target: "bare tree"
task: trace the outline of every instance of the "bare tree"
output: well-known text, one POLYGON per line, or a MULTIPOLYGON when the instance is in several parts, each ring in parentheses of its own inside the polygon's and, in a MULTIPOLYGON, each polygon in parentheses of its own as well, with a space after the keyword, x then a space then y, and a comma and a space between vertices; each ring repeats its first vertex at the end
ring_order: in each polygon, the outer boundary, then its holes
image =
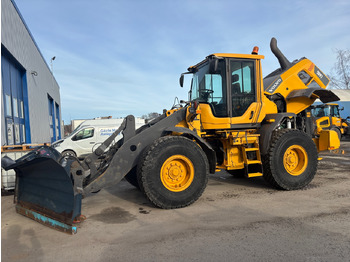
POLYGON ((337 60, 333 67, 331 71, 330 78, 330 89, 350 89, 350 51, 349 49, 345 50, 341 50, 337 49, 335 52, 337 55, 337 60))
POLYGON ((147 123, 153 119, 159 116, 161 114, 154 112, 150 113, 146 114, 148 115, 142 115, 141 117, 143 120, 144 118, 146 123, 147 123))

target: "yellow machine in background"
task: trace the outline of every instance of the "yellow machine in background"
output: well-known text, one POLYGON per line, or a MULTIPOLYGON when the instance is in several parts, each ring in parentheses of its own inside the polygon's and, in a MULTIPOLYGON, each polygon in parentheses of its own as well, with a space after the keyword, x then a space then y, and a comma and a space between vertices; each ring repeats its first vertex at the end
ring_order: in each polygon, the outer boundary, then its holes
POLYGON ((281 67, 263 79, 261 61, 265 56, 258 55, 258 47, 254 48, 252 54, 234 54, 218 53, 210 55, 196 65, 189 67, 187 72, 180 76, 180 85, 183 86, 184 74, 192 74, 192 79, 188 101, 181 101, 170 110, 165 110, 164 114, 136 130, 134 116, 128 116, 118 130, 90 155, 82 161, 69 157, 62 157, 54 148, 44 147, 15 162, 7 158, 3 165, 6 169, 15 168, 17 178, 17 211, 38 221, 67 232, 75 233, 76 229, 72 222, 80 218, 82 197, 98 191, 104 187, 117 183, 124 177, 132 184, 140 189, 155 206, 166 209, 186 207, 196 201, 201 195, 206 187, 209 173, 213 174, 218 170, 226 170, 233 174, 240 174, 249 177, 263 176, 268 183, 279 189, 292 190, 302 188, 310 183, 317 171, 318 151, 339 148, 339 138, 334 130, 321 130, 317 135, 313 133, 313 119, 306 109, 318 98, 325 103, 340 99, 330 91, 325 89, 329 81, 325 74, 309 60, 305 58, 289 62, 277 47, 277 41, 273 38, 270 44, 272 52, 276 55, 281 67), (122 130, 123 138, 113 145, 113 140, 122 130))
POLYGON ((346 120, 341 118, 340 111, 344 109, 339 107, 339 105, 334 103, 326 103, 328 104, 313 105, 310 107, 311 113, 316 120, 316 132, 318 133, 324 130, 334 130, 337 134, 340 139, 342 135, 343 136, 350 136, 350 127, 346 120))

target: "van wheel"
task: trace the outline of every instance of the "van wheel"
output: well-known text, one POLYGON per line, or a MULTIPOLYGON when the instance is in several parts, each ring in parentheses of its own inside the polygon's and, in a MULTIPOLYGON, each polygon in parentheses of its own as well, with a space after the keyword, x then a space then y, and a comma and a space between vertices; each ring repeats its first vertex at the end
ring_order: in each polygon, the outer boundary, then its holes
POLYGON ((194 142, 187 138, 179 136, 166 136, 158 139, 151 145, 143 157, 139 166, 138 175, 139 182, 141 189, 152 203, 156 206, 165 209, 181 208, 189 205, 196 201, 202 194, 206 186, 208 180, 209 166, 207 157, 201 148, 194 142))
POLYGON ((76 153, 74 151, 70 150, 66 150, 61 153, 62 157, 76 157, 76 153))

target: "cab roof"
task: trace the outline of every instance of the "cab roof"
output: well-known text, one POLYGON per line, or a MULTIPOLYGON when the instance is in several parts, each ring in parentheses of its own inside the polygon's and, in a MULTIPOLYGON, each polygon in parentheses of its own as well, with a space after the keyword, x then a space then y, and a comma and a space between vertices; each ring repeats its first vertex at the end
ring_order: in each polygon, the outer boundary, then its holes
POLYGON ((242 54, 224 53, 215 53, 208 56, 203 60, 195 65, 189 67, 187 71, 191 71, 191 69, 196 68, 208 61, 209 59, 214 57, 219 58, 229 58, 248 59, 264 59, 264 57, 263 55, 247 54, 242 54))
POLYGON ((264 59, 264 57, 263 55, 247 54, 240 54, 224 53, 215 53, 209 56, 223 57, 232 58, 234 58, 257 59, 264 59))
POLYGON ((334 106, 340 106, 336 103, 327 103, 323 104, 316 105, 313 107, 319 107, 334 106))

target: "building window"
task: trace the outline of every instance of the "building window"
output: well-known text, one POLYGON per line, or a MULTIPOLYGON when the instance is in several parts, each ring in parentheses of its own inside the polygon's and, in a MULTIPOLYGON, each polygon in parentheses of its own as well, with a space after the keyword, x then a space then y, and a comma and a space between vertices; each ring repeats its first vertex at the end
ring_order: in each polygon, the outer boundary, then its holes
POLYGON ((5 101, 6 105, 6 115, 10 117, 12 116, 12 107, 11 96, 7 94, 5 95, 6 99, 5 101))
POLYGON ((61 124, 60 117, 59 106, 56 102, 55 104, 56 116, 56 126, 57 130, 56 131, 56 135, 57 139, 61 139, 61 124))
POLYGON ((51 143, 52 143, 57 140, 56 139, 55 115, 54 102, 53 98, 49 95, 48 96, 48 105, 49 117, 49 121, 50 135, 51 143))

